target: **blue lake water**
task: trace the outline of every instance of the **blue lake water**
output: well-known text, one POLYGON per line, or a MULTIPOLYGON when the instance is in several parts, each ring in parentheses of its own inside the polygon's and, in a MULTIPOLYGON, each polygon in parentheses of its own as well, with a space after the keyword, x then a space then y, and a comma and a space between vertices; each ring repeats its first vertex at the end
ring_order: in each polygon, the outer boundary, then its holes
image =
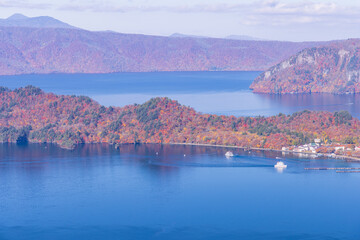
POLYGON ((64 150, 52 145, 31 144, 27 146, 18 146, 14 144, 1 144, 0 149, 0 239, 360 239, 360 193, 358 189, 360 182, 360 174, 345 174, 332 171, 305 171, 304 167, 360 167, 360 163, 352 163, 339 160, 302 160, 291 156, 283 160, 289 167, 281 173, 276 171, 273 166, 279 157, 284 158, 280 153, 248 152, 234 149, 235 157, 228 160, 224 155, 227 149, 208 147, 146 145, 124 145, 117 151, 112 146, 96 144, 82 146, 73 151, 64 150))
POLYGON ((40 87, 44 90, 61 94, 88 95, 100 103, 107 106, 122 106, 135 103, 142 103, 155 96, 166 96, 179 101, 182 104, 193 107, 199 112, 241 116, 275 115, 281 112, 287 114, 306 109, 311 110, 323 110, 334 111, 347 110, 355 116, 360 118, 360 95, 352 95, 313 94, 283 95, 254 94, 248 89, 251 83, 261 72, 156 72, 154 73, 126 73, 104 74, 61 74, 6 76, 0 76, 0 85, 13 88, 31 85, 40 87))
MULTIPOLYGON (((156 239, 262 239, 360 239, 360 193, 358 189, 360 182, 360 173, 338 173, 334 171, 308 171, 303 168, 312 167, 360 167, 360 163, 331 159, 301 159, 295 156, 272 152, 233 150, 236 156, 228 160, 224 155, 227 149, 207 147, 157 145, 122 145, 119 151, 108 145, 96 144, 80 146, 72 151, 61 149, 54 145, 32 144, 21 146, 14 144, 0 144, 0 239, 156 239), (273 169, 278 157, 289 166, 282 173, 273 169)), ((89 95, 102 104, 117 106, 143 102, 154 96, 168 96, 201 112, 239 115, 272 115, 280 112, 289 113, 306 109, 335 111, 348 110, 355 116, 360 116, 359 99, 357 95, 338 95, 322 94, 300 95, 264 95, 254 94, 247 89, 259 72, 234 72, 180 73, 129 73, 92 75, 86 74, 67 75, 63 74, 12 76, 0 76, 0 85, 12 88, 33 84, 47 91, 63 94, 89 95)))

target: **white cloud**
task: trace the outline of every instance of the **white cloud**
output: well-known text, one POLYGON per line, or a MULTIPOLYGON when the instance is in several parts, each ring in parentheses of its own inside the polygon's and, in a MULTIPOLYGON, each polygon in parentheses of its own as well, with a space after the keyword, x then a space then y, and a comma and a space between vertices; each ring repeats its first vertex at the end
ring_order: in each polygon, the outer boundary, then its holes
POLYGON ((341 6, 333 2, 329 3, 310 2, 286 3, 285 1, 271 0, 262 2, 258 7, 250 8, 246 15, 243 15, 239 21, 243 24, 255 25, 254 23, 265 25, 290 25, 295 23, 298 24, 321 23, 329 25, 338 25, 344 23, 350 23, 349 19, 354 23, 360 21, 360 8, 357 6, 341 6), (249 19, 254 19, 251 21, 247 20, 249 19))
POLYGON ((314 15, 328 14, 337 13, 335 12, 341 8, 335 3, 316 3, 310 2, 296 3, 290 4, 283 1, 265 1, 264 3, 260 5, 261 7, 257 10, 255 11, 257 12, 265 14, 316 14, 314 15))
POLYGON ((307 0, 259 0, 255 1, 239 0, 153 0, 108 0, 104 1, 100 0, 53 0, 50 5, 48 0, 0 0, 0 7, 5 8, 24 9, 33 10, 48 9, 59 13, 64 12, 71 14, 75 12, 80 13, 108 14, 126 13, 134 15, 145 13, 149 15, 154 14, 156 16, 175 13, 179 15, 184 14, 208 15, 211 19, 213 13, 214 18, 234 19, 234 24, 240 24, 246 26, 291 26, 295 24, 299 24, 308 25, 313 23, 331 26, 353 25, 360 22, 360 4, 356 3, 350 4, 350 0, 345 4, 335 0, 307 0))
POLYGON ((28 2, 30 1, 16 0, 10 0, 12 1, 6 0, 8 1, 0 1, 0 7, 5 8, 13 8, 32 9, 48 9, 52 7, 54 5, 50 4, 41 2, 34 3, 28 2))
POLYGON ((329 15, 349 14, 354 15, 360 13, 359 6, 341 6, 334 2, 319 2, 319 0, 311 2, 307 1, 294 1, 290 3, 286 0, 269 0, 247 1, 235 1, 231 0, 215 1, 211 1, 199 0, 194 3, 190 1, 172 1, 168 0, 164 1, 132 0, 103 1, 97 0, 73 0, 53 1, 51 2, 43 0, 0 0, 0 7, 17 8, 34 8, 70 11, 116 12, 160 12, 193 13, 199 12, 218 13, 234 13, 243 14, 247 16, 254 15, 304 15, 308 16, 329 15))
POLYGON ((54 6, 57 10, 68 11, 112 12, 130 13, 135 12, 144 12, 148 13, 157 12, 162 12, 183 14, 190 13, 227 14, 236 14, 240 22, 247 25, 289 25, 295 23, 304 23, 323 22, 329 24, 335 23, 348 22, 350 18, 355 22, 360 21, 360 6, 342 6, 334 2, 315 2, 303 1, 291 2, 283 0, 270 0, 242 3, 237 4, 232 1, 227 1, 211 3, 202 4, 198 1, 195 5, 185 1, 180 4, 172 4, 168 5, 162 4, 158 4, 154 1, 144 1, 140 3, 133 1, 127 1, 119 3, 112 2, 104 3, 95 0, 89 3, 81 1, 54 6))

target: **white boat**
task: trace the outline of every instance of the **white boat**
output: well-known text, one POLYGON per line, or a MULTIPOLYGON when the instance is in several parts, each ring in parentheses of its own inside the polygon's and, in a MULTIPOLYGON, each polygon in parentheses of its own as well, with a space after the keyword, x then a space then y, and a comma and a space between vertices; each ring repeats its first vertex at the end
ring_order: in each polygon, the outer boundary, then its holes
POLYGON ((232 157, 235 155, 230 151, 229 151, 225 153, 225 156, 228 157, 232 157))
POLYGON ((281 169, 287 168, 287 164, 286 166, 282 161, 280 161, 276 163, 277 164, 273 166, 276 168, 281 169))

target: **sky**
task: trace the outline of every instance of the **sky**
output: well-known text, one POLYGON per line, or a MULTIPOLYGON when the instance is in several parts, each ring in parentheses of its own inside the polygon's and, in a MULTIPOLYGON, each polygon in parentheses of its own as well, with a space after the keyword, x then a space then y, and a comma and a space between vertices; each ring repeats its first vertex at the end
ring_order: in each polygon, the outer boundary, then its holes
POLYGON ((134 33, 165 36, 177 33, 214 37, 225 37, 229 35, 247 35, 258 38, 272 40, 301 41, 322 41, 339 39, 360 38, 360 0, 257 0, 253 1, 247 0, 51 0, 0 0, 0 18, 6 18, 15 13, 21 13, 30 17, 41 16, 51 16, 80 28, 96 31, 110 30, 125 33, 134 33))

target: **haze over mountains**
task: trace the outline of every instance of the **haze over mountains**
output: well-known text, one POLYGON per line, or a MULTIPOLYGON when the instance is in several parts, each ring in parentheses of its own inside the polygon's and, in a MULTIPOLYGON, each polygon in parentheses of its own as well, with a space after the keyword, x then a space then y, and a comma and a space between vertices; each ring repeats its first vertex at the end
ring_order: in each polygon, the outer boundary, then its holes
POLYGON ((100 73, 125 72, 174 71, 261 71, 270 67, 306 48, 317 46, 324 43, 312 42, 297 43, 293 42, 265 41, 233 40, 229 39, 187 37, 188 38, 151 36, 136 34, 124 34, 112 32, 92 32, 76 28, 50 17, 41 17, 29 18, 18 13, 7 19, 0 20, 0 75, 39 73, 100 73))
POLYGON ((251 37, 253 36, 243 35, 228 35, 230 36, 226 36, 225 39, 240 40, 248 40, 252 41, 250 40, 257 41, 269 41, 264 39, 259 38, 251 37))
MULTIPOLYGON (((268 41, 268 40, 257 38, 251 36, 245 35, 231 35, 224 37, 224 39, 239 40, 262 41, 268 41)), ((170 37, 185 38, 210 38, 212 37, 196 35, 191 35, 179 33, 175 33, 171 35, 170 36, 170 37)))
POLYGON ((0 26, 5 27, 21 27, 42 28, 69 28, 74 29, 76 28, 66 23, 60 21, 51 17, 45 16, 35 17, 31 18, 23 15, 21 14, 15 14, 5 19, 0 19, 0 26))

